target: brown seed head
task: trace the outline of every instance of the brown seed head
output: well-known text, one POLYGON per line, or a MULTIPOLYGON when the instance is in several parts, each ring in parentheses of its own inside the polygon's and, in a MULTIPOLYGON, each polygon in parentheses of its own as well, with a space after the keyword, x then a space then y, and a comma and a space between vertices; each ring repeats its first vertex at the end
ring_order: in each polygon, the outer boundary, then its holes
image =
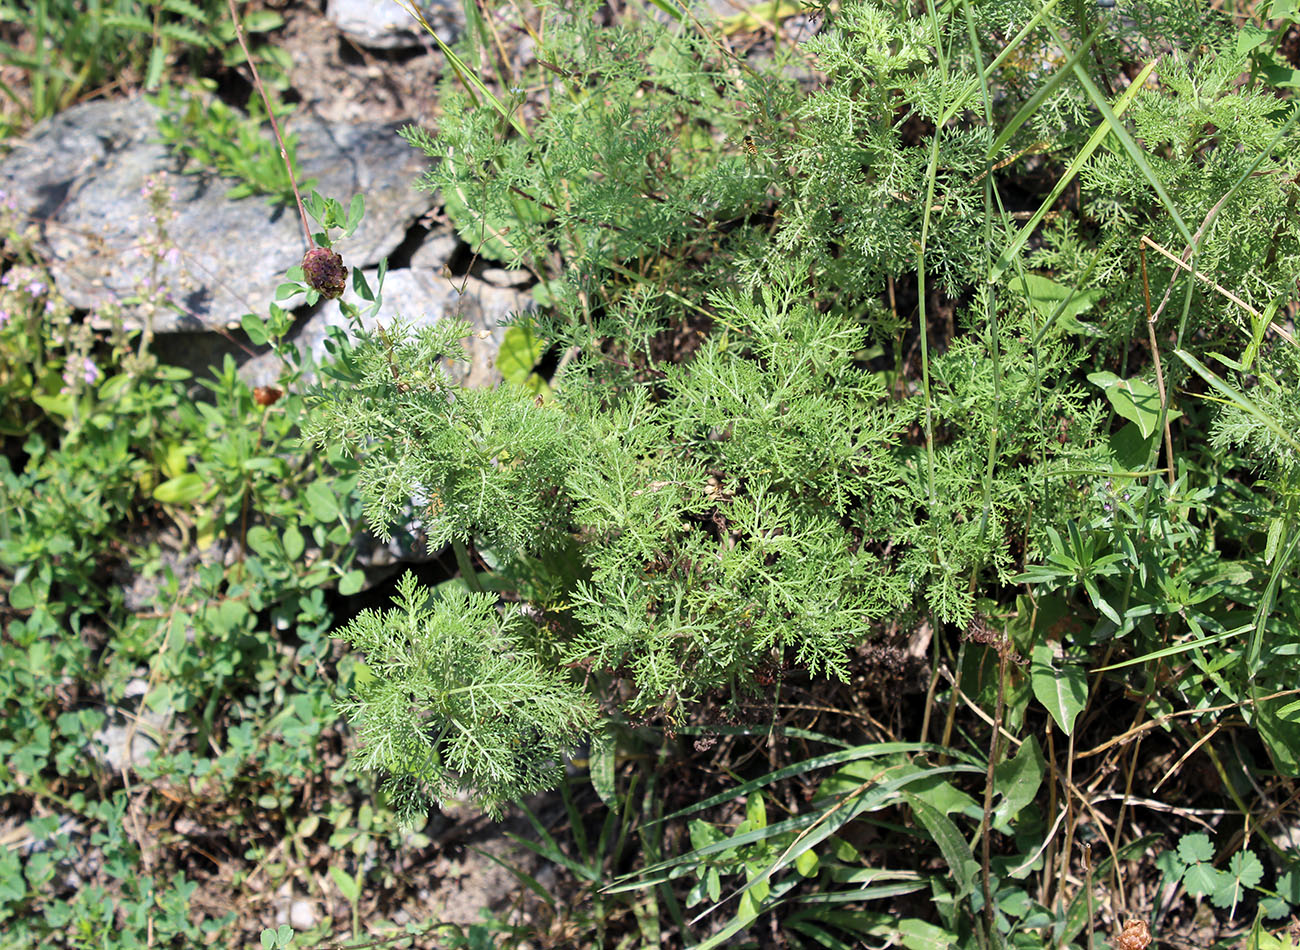
POLYGON ((327 299, 336 299, 341 297, 346 286, 346 271, 341 256, 328 248, 313 247, 306 252, 301 263, 307 284, 327 299))
POLYGON ((1143 920, 1135 918, 1129 918, 1124 925, 1114 944, 1116 950, 1145 950, 1152 942, 1148 924, 1143 920))

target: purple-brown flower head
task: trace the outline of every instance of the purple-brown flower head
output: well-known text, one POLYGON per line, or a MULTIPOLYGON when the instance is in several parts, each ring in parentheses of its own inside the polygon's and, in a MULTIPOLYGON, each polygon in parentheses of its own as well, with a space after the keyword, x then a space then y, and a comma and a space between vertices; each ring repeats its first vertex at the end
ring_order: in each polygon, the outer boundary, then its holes
POLYGON ((340 255, 328 248, 314 247, 306 252, 301 263, 307 285, 328 299, 340 298, 345 290, 347 273, 340 255))

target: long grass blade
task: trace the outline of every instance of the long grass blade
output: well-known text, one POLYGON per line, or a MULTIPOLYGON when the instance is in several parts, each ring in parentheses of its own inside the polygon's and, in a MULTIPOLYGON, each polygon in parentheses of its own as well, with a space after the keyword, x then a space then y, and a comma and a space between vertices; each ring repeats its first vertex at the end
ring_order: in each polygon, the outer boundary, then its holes
POLYGON ((1067 167, 1054 187, 1035 213, 1010 242, 993 267, 989 279, 989 283, 996 283, 1007 270, 1059 198, 1112 130, 1112 120, 1118 125, 1118 116, 1124 113, 1157 64, 1153 61, 1143 69, 1121 96, 1113 111, 1107 108, 1105 118, 1067 167))

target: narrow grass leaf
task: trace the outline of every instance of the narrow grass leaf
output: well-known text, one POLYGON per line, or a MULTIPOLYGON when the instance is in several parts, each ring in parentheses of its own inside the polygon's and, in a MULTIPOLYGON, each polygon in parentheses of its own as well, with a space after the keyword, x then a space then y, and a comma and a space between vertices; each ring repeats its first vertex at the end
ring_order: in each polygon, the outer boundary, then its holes
MULTIPOLYGON (((1096 150, 1103 142, 1111 130, 1110 122, 1124 113, 1157 64, 1153 61, 1144 68, 1120 97, 1113 112, 1109 108, 1102 114, 1108 118, 1095 130, 1084 146, 1067 167, 1052 190, 1036 212, 1009 243, 992 268, 989 279, 990 283, 996 283, 1008 269, 1056 202, 1096 150)), ((1079 69, 1077 61, 1074 68, 1079 69)))
POLYGON ((1264 411, 1251 399, 1228 384, 1190 353, 1180 348, 1174 351, 1175 355, 1210 385, 1240 409, 1250 415, 1267 428, 1294 451, 1300 455, 1300 445, 1280 422, 1264 411))
POLYGON ((975 883, 975 876, 978 869, 969 845, 951 820, 932 805, 912 793, 905 791, 901 794, 912 807, 913 813, 938 846, 948 864, 958 888, 957 899, 973 891, 975 883))

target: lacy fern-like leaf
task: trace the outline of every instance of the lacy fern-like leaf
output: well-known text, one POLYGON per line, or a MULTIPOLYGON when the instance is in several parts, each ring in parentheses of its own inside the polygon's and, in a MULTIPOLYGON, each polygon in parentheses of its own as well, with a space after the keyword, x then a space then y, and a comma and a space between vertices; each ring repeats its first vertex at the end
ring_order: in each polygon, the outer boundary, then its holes
POLYGON ((516 638, 517 615, 497 613, 496 597, 449 585, 437 599, 421 589, 413 573, 399 580, 395 610, 363 612, 340 634, 366 657, 365 673, 359 677, 355 697, 340 706, 356 727, 363 747, 358 759, 364 767, 388 773, 395 801, 408 817, 430 798, 441 799, 468 794, 495 814, 501 802, 551 787, 562 773, 562 756, 587 734, 595 720, 594 704, 560 670, 543 668, 535 655, 516 638))

